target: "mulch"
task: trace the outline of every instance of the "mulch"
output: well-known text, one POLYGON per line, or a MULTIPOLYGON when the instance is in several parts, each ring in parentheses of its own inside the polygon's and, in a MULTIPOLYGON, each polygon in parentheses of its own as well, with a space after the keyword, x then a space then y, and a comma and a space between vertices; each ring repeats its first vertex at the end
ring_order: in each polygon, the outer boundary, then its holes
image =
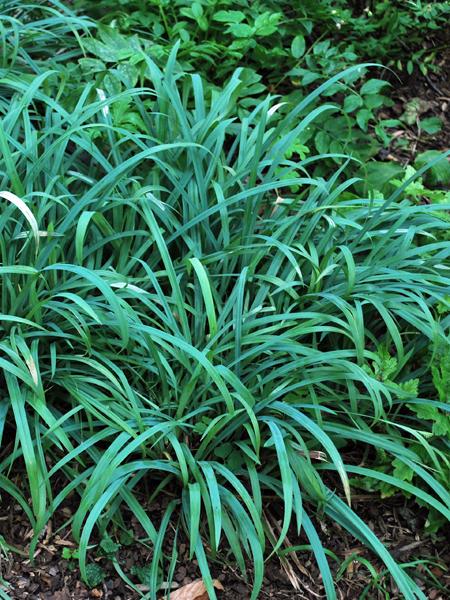
MULTIPOLYGON (((91 549, 89 560, 104 568, 105 576, 101 583, 89 590, 81 581, 76 560, 62 559, 63 548, 76 548, 69 529, 63 526, 73 511, 66 505, 49 525, 38 546, 33 564, 28 557, 12 553, 3 554, 0 563, 0 572, 11 600, 78 600, 96 598, 108 600, 131 600, 141 597, 119 577, 110 560, 91 549)), ((429 600, 447 600, 450 596, 450 526, 436 534, 428 535, 423 532, 427 511, 409 502, 399 495, 383 500, 374 495, 355 495, 353 508, 369 525, 400 563, 423 561, 411 570, 429 600)), ((402 597, 388 576, 383 575, 384 567, 374 555, 337 525, 327 520, 316 522, 324 546, 336 554, 340 562, 353 555, 337 584, 337 594, 340 599, 357 599, 365 597, 370 600, 386 598, 396 600, 402 597), (371 586, 372 577, 363 562, 368 559, 379 574, 379 587, 371 586), (370 586, 366 596, 363 596, 366 586, 370 586)), ((313 556, 310 552, 298 552, 287 557, 283 565, 277 557, 267 562, 261 599, 274 598, 281 600, 290 598, 312 600, 325 597, 320 575, 313 556)), ((218 592, 219 600, 246 600, 251 594, 251 572, 248 581, 236 570, 225 552, 212 565, 212 574, 223 584, 224 592, 218 592)), ((8 543, 26 552, 31 535, 30 527, 18 505, 4 503, 0 517, 0 533, 8 543)), ((152 554, 144 545, 135 543, 129 546, 122 545, 115 556, 124 571, 143 593, 149 590, 136 575, 136 567, 146 567, 152 554)), ((179 561, 174 576, 173 590, 201 577, 195 560, 189 560, 187 540, 178 538, 179 561)), ((145 534, 132 514, 126 516, 136 539, 145 539, 145 534)), ((306 544, 306 540, 290 531, 289 540, 290 545, 306 544)), ((265 509, 275 527, 277 506, 265 509)), ((335 575, 340 566, 330 559, 330 565, 335 575)), ((159 506, 152 506, 152 515, 164 508, 164 502, 159 506)))
POLYGON ((418 100, 418 119, 433 117, 438 117, 442 123, 442 130, 436 134, 428 134, 420 129, 419 123, 415 122, 410 125, 405 124, 396 132, 389 148, 381 150, 379 158, 383 160, 391 160, 404 164, 413 163, 417 155, 428 150, 436 150, 445 151, 450 149, 450 27, 447 32, 442 32, 442 38, 440 42, 444 47, 438 57, 435 66, 439 69, 435 72, 430 70, 426 75, 415 72, 411 75, 401 75, 398 79, 398 73, 387 74, 392 87, 391 97, 394 101, 394 105, 390 108, 384 108, 378 115, 380 119, 398 119, 402 117, 411 101, 418 100), (402 148, 400 140, 405 142, 402 148))

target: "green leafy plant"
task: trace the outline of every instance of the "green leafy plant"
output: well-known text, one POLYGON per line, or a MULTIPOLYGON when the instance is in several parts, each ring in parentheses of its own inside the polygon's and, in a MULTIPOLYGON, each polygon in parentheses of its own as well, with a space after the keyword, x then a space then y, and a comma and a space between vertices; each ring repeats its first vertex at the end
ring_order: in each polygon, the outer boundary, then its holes
MULTIPOLYGON (((175 44, 179 44, 178 57, 182 71, 200 71, 211 84, 220 84, 229 77, 237 66, 246 65, 246 85, 241 94, 241 106, 247 108, 255 106, 258 97, 267 91, 284 93, 292 104, 299 102, 311 88, 349 66, 368 59, 411 70, 416 63, 426 73, 434 51, 422 48, 423 28, 436 30, 445 23, 449 10, 445 3, 370 2, 362 12, 358 2, 304 2, 293 8, 292 3, 267 0, 257 2, 204 0, 193 2, 187 0, 142 2, 131 0, 95 2, 80 0, 76 5, 110 27, 99 27, 99 39, 88 40, 84 47, 93 55, 81 61, 87 73, 103 74, 106 88, 117 92, 121 85, 128 87, 148 76, 143 58, 136 51, 139 45, 144 46, 144 52, 163 64, 175 44), (411 47, 419 48, 411 57, 411 47), (126 38, 120 33, 135 34, 126 38), (407 49, 402 41, 408 38, 407 49)), ((391 142, 391 129, 402 125, 398 119, 379 119, 378 111, 393 104, 386 92, 390 83, 376 78, 363 82, 364 72, 353 71, 353 77, 344 83, 354 92, 348 95, 343 85, 337 84, 327 91, 338 107, 339 115, 324 115, 313 124, 302 143, 317 144, 317 152, 345 152, 366 161, 391 142), (342 93, 347 96, 342 106, 342 93)), ((438 124, 425 120, 422 131, 435 130, 438 124)))
MULTIPOLYGON (((444 189, 429 189, 424 183, 422 177, 416 177, 416 169, 410 165, 404 170, 402 179, 390 179, 390 184, 397 188, 401 187, 408 180, 408 184, 404 191, 405 195, 409 198, 417 202, 427 202, 431 201, 435 204, 440 204, 445 205, 450 204, 450 192, 444 189)), ((430 170, 438 173, 445 172, 445 165, 444 168, 438 164, 430 168, 430 170)), ((439 153, 433 153, 429 158, 439 156, 439 153)), ((427 164, 419 159, 418 164, 427 164)))
POLYGON ((61 555, 64 560, 69 560, 78 559, 79 557, 79 550, 76 548, 67 547, 63 547, 61 555))
MULTIPOLYGON (((425 181, 428 185, 436 187, 437 186, 442 186, 447 191, 450 184, 450 162, 443 160, 444 161, 439 161, 425 174, 425 181)), ((437 157, 439 156, 439 151, 429 150, 418 155, 415 162, 416 168, 421 168, 437 157)))
POLYGON ((3 151, 0 166, 3 209, 1 224, 1 259, 3 420, 16 439, 14 451, 1 457, 2 489, 17 498, 35 531, 32 553, 45 523, 70 493, 77 492, 80 501, 72 522, 83 579, 95 586, 85 555, 95 526, 105 533, 131 509, 153 546, 150 594, 155 598, 168 526, 186 531, 211 597, 215 595, 207 559, 226 542, 239 567, 245 572, 247 555, 254 566, 253 599, 262 587, 264 551, 278 551, 291 524, 305 535, 319 565, 327 598, 335 598, 332 575, 313 520, 327 515, 380 555, 406 599, 424 595, 352 508, 349 475, 363 474, 407 490, 448 519, 450 496, 405 441, 406 432, 397 409, 411 393, 363 367, 376 359, 372 342, 396 347, 397 371, 405 370, 428 340, 445 334, 447 326, 434 312, 450 282, 439 265, 448 259, 448 243, 417 243, 417 231, 431 235, 447 227, 437 211, 399 199, 408 182, 387 199, 342 198, 352 180, 342 181, 343 167, 328 179, 312 177, 309 171, 323 157, 287 158, 293 143, 328 106, 307 109, 338 80, 336 76, 272 125, 277 100, 269 97, 242 119, 236 118, 235 96, 240 84, 239 70, 208 106, 200 77, 179 74, 173 54, 163 72, 147 57, 153 90, 133 90, 92 100, 87 88, 70 113, 43 89, 39 74, 27 89, 13 77, 4 76, 3 151), (430 494, 392 474, 346 464, 341 450, 349 439, 384 451, 409 468, 434 491, 430 494), (283 509, 281 534, 268 549, 262 507, 266 494, 277 495, 283 509), (149 503, 166 490, 173 496, 158 523, 154 521, 136 491, 142 483, 153 482, 149 503), (141 116, 146 132, 131 132, 114 123, 114 105, 127 100, 141 116), (27 487, 21 490, 6 475, 23 463, 27 487), (379 434, 378 427, 395 411, 394 424, 379 434), (326 461, 318 465, 310 458, 313 451, 324 452, 326 461), (294 168, 301 176, 283 177, 294 168), (329 474, 339 477, 330 487, 329 474))
MULTIPOLYGON (((175 44, 179 44, 178 54, 181 70, 200 72, 213 88, 229 78, 237 66, 246 66, 239 95, 241 111, 256 106, 259 97, 267 92, 285 94, 288 106, 300 102, 313 87, 349 66, 368 59, 410 73, 417 67, 426 75, 434 65, 439 46, 423 46, 426 31, 437 34, 450 17, 450 9, 447 2, 370 1, 366 3, 323 0, 302 2, 297 6, 285 1, 261 0, 257 2, 221 0, 176 0, 172 2, 165 0, 129 0, 94 2, 90 0, 77 0, 75 7, 101 20, 97 38, 86 41, 84 45, 90 55, 79 61, 85 76, 91 77, 93 72, 110 94, 137 84, 149 84, 143 54, 152 56, 160 65, 164 63, 175 44)), ((378 117, 380 109, 392 106, 388 82, 375 78, 365 81, 365 73, 355 71, 348 80, 329 88, 327 93, 336 105, 336 113, 319 117, 303 135, 301 143, 322 153, 347 153, 365 162, 392 143, 392 130, 403 126, 403 120, 378 117)), ((436 117, 415 118, 414 108, 405 118, 407 123, 411 116, 421 135, 431 135, 439 130, 440 124, 436 117)), ((130 121, 123 126, 141 127, 139 117, 128 108, 121 113, 130 121)), ((394 144, 401 146, 408 143, 400 137, 394 144)))
POLYGON ((433 68, 434 60, 440 47, 424 44, 427 33, 432 33, 438 31, 448 19, 450 8, 447 2, 419 1, 404 2, 400 0, 389 1, 385 0, 373 0, 366 3, 363 9, 357 7, 358 2, 337 2, 338 7, 336 11, 340 24, 340 33, 347 42, 352 42, 359 57, 370 58, 376 57, 382 62, 411 74, 415 69, 419 69, 423 74, 427 74, 429 70, 433 68), (408 39, 408 45, 403 41, 408 39))
POLYGON ((316 2, 308 0, 296 5, 285 1, 263 0, 252 2, 245 0, 198 0, 194 2, 187 0, 152 0, 148 1, 138 0, 103 0, 101 4, 88 0, 76 0, 76 6, 125 32, 137 32, 154 40, 155 52, 166 53, 177 38, 182 40, 181 54, 189 67, 195 59, 196 65, 222 76, 225 68, 228 73, 243 59, 250 60, 256 71, 277 73, 290 60, 293 66, 310 57, 309 49, 315 41, 314 55, 327 54, 327 64, 338 63, 342 66, 344 60, 375 59, 411 71, 418 66, 426 74, 431 66, 437 49, 424 47, 423 42, 426 32, 438 31, 447 21, 450 11, 447 2, 420 1, 416 2, 370 0, 363 8, 360 2, 320 0, 316 2), (222 59, 219 65, 215 60, 219 55, 222 59))
MULTIPOLYGON (((31 555, 47 522, 69 497, 77 509, 70 523, 83 579, 93 587, 105 577, 101 566, 87 560, 95 529, 101 556, 117 553, 116 531, 128 532, 127 518, 132 512, 154 553, 144 575, 155 599, 163 572, 173 572, 178 550, 166 551, 168 532, 189 538, 189 556, 196 559, 211 598, 215 596, 209 564, 225 546, 244 575, 252 564, 254 600, 261 589, 266 555, 280 550, 290 527, 303 536, 318 564, 327 598, 336 598, 332 573, 316 521, 330 518, 380 557, 405 599, 425 598, 406 567, 399 565, 351 506, 350 479, 357 478, 398 489, 449 521, 450 497, 445 481, 449 452, 428 415, 446 410, 435 394, 447 389, 447 374, 443 366, 450 323, 444 312, 449 284, 446 204, 419 203, 409 187, 425 173, 421 168, 386 194, 355 195, 356 178, 345 176, 348 161, 336 152, 324 156, 306 145, 311 126, 336 109, 319 101, 362 72, 356 65, 281 111, 279 96, 269 96, 242 111, 238 101, 249 72, 236 70, 222 90, 206 85, 199 75, 182 72, 174 50, 164 68, 135 49, 148 87, 125 86, 122 74, 113 73, 121 88, 107 87, 80 79, 80 56, 88 38, 75 45, 62 14, 53 16, 49 26, 66 32, 72 58, 48 72, 34 40, 26 53, 27 38, 4 35, 3 44, 18 51, 0 81, 0 303, 0 434, 7 431, 15 445, 0 448, 0 489, 18 502, 34 530, 31 555), (276 540, 268 530, 262 511, 268 497, 277 496, 282 528, 276 540), (377 456, 369 466, 349 465, 346 452, 350 442, 377 456), (151 504, 163 495, 169 499, 155 518, 151 504), (428 363, 423 360, 431 343, 441 348, 428 363), (329 158, 341 162, 332 170, 320 168, 329 158)), ((383 90, 369 79, 364 98, 383 90)), ((73 31, 85 32, 84 24, 68 16, 73 31)), ((127 45, 123 64, 136 60, 127 45)))
POLYGON ((105 573, 101 566, 96 563, 89 563, 86 567, 86 581, 87 585, 91 588, 95 587, 102 583, 105 577, 105 573))

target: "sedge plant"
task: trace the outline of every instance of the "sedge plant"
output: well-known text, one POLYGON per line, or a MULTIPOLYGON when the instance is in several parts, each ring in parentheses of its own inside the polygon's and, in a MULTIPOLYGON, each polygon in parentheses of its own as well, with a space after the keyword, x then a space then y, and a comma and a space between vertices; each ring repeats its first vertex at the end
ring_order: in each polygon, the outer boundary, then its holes
MULTIPOLYGON (((133 89, 111 97, 89 85, 79 92, 73 111, 64 107, 64 80, 40 69, 28 82, 9 72, 1 77, 0 237, 1 337, 0 346, 0 490, 20 504, 34 531, 31 555, 47 523, 67 500, 76 506, 70 522, 73 538, 78 542, 80 574, 87 578, 87 549, 94 539, 125 527, 127 513, 133 513, 152 548, 149 598, 157 598, 161 568, 172 573, 178 551, 166 552, 168 531, 189 536, 189 556, 196 559, 211 598, 215 598, 209 560, 226 547, 243 574, 252 564, 252 600, 261 592, 265 558, 279 551, 289 530, 303 535, 319 566, 326 597, 336 598, 334 581, 316 523, 323 517, 334 521, 380 557, 405 599, 426 598, 417 584, 352 508, 349 478, 356 474, 387 482, 450 518, 450 494, 436 475, 447 459, 423 433, 413 428, 398 406, 439 404, 409 384, 430 341, 447 342, 449 319, 440 317, 436 307, 448 301, 450 244, 438 238, 447 225, 441 211, 403 199, 404 184, 389 198, 357 197, 351 190, 355 180, 345 178, 346 159, 328 178, 313 176, 324 155, 286 158, 294 142, 318 115, 334 109, 325 103, 309 111, 313 102, 340 78, 336 76, 278 119, 279 98, 266 97, 246 117, 236 118, 235 99, 242 81, 238 70, 220 92, 205 93, 201 77, 178 72, 174 50, 163 72, 145 56, 151 88, 133 89), (363 450, 381 450, 415 472, 414 484, 367 466, 347 465, 346 448, 350 442, 363 450), (396 372, 387 380, 372 370, 381 346, 396 357, 396 372), (281 526, 275 540, 263 516, 269 498, 277 497, 281 526), (141 116, 140 132, 116 125, 116 115, 130 107, 141 116), (418 439, 430 457, 429 468, 407 442, 418 439), (161 497, 170 499, 157 519, 151 514, 152 503, 161 497), (12 474, 25 473, 20 487, 12 474)), ((425 388, 432 374, 421 368, 425 388)))

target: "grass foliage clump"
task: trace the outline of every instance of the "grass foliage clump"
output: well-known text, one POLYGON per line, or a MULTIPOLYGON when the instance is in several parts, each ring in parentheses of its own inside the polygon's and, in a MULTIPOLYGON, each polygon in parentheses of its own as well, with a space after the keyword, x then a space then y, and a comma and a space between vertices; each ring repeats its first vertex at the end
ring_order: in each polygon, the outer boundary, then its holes
POLYGON ((0 489, 20 503, 35 531, 31 553, 51 516, 71 497, 78 507, 70 523, 79 547, 81 573, 86 578, 86 553, 95 527, 100 537, 125 527, 130 510, 139 521, 153 549, 150 597, 156 597, 161 574, 177 561, 176 549, 168 556, 163 543, 169 530, 187 533, 210 594, 215 597, 207 559, 226 546, 243 573, 249 559, 254 569, 253 599, 261 588, 265 556, 280 549, 289 528, 302 531, 318 563, 328 598, 335 598, 332 574, 316 525, 321 517, 333 520, 381 557, 405 598, 426 598, 411 578, 352 509, 349 477, 359 476, 400 488, 446 519, 450 517, 450 495, 444 481, 449 455, 426 430, 417 407, 447 408, 435 396, 427 349, 430 342, 446 345, 450 318, 436 308, 448 305, 450 243, 438 239, 447 226, 442 206, 418 205, 401 198, 407 181, 390 198, 357 197, 343 166, 326 178, 313 175, 324 156, 288 158, 293 142, 329 105, 307 108, 339 78, 326 83, 279 119, 277 97, 263 99, 247 116, 237 119, 235 99, 241 85, 238 70, 220 93, 205 94, 201 78, 176 72, 174 52, 163 72, 145 56, 152 89, 132 89, 112 97, 88 85, 80 91, 73 110, 67 110, 63 98, 74 82, 43 70, 25 50, 19 50, 14 68, 3 67, 0 83, 0 202, 1 367, 0 434, 2 438, 0 489), (413 474, 407 482, 393 471, 347 464, 345 449, 349 446, 371 454, 381 451, 413 474), (279 497, 281 531, 275 540, 265 518, 268 497, 279 497), (129 107, 140 116, 141 134, 116 125, 129 107), (151 503, 161 496, 172 498, 161 517, 152 518, 151 503), (20 487, 11 475, 19 471, 27 473, 20 487), (29 72, 28 81, 14 71, 29 72))

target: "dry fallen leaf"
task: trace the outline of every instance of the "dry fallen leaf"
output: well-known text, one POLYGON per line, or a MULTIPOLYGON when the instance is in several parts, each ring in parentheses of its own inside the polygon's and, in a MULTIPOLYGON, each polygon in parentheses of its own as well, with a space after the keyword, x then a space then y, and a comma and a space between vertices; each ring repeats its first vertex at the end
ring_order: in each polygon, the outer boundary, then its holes
MULTIPOLYGON (((196 580, 180 588, 170 594, 170 600, 210 600, 203 580, 196 580)), ((219 590, 223 590, 224 589, 222 585, 219 580, 214 580, 213 583, 214 587, 219 590)), ((167 595, 165 598, 167 599, 167 595)))

